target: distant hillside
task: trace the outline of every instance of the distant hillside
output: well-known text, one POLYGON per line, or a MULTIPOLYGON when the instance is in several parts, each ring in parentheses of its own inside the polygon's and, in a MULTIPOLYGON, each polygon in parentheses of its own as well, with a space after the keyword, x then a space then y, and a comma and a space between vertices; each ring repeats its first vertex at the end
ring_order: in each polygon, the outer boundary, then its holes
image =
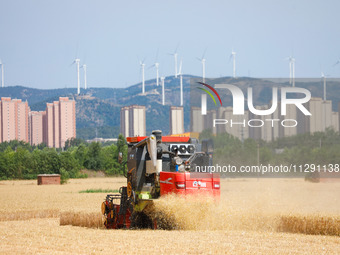
MULTIPOLYGON (((32 110, 45 110, 46 106, 46 102, 52 102, 56 100, 61 96, 67 96, 76 99, 77 123, 77 129, 79 138, 89 139, 96 136, 95 131, 97 131, 98 137, 109 137, 118 133, 120 124, 120 107, 135 104, 146 106, 146 113, 147 131, 148 133, 155 129, 161 129, 165 134, 169 133, 169 110, 170 106, 180 106, 180 88, 179 79, 172 76, 165 78, 166 106, 161 105, 161 86, 156 86, 156 79, 146 81, 146 95, 141 95, 141 83, 125 88, 91 88, 85 91, 82 88, 80 96, 75 95, 76 88, 52 89, 36 89, 19 86, 0 88, 0 97, 5 97, 18 98, 23 100, 27 100, 32 110), (112 132, 108 132, 111 128, 112 132)), ((268 104, 272 97, 272 86, 290 86, 286 80, 266 80, 251 78, 239 78, 235 79, 228 77, 222 77, 212 80, 207 80, 207 82, 218 83, 230 83, 235 84, 239 87, 246 93, 247 87, 253 87, 254 97, 254 101, 256 105, 268 104)), ((184 93, 185 129, 189 131, 190 113, 190 79, 198 77, 183 75, 184 93)), ((340 88, 339 83, 327 81, 327 91, 328 99, 333 101, 333 110, 337 111, 338 104, 340 96, 340 88)), ((307 83, 296 81, 296 87, 303 87, 307 88, 311 91, 313 96, 318 95, 320 98, 323 89, 321 79, 315 79, 307 83)), ((232 97, 223 95, 223 106, 232 106, 232 97)))
POLYGON ((60 96, 72 96, 75 92, 76 94, 76 90, 72 88, 68 89, 37 89, 19 86, 14 86, 12 87, 8 87, 0 88, 0 93, 1 97, 8 97, 21 99, 24 101, 28 101, 29 105, 31 105, 42 101, 48 98, 57 98, 60 96))

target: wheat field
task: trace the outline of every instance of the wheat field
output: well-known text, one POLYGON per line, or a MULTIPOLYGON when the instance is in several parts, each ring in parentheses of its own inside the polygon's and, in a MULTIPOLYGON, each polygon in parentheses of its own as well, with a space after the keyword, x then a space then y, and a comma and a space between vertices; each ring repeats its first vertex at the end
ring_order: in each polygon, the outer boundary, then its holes
POLYGON ((116 189, 125 184, 125 178, 91 178, 70 180, 68 184, 59 186, 37 186, 35 181, 0 181, 0 254, 71 254, 107 254, 111 253, 132 254, 177 254, 181 253, 194 254, 325 254, 340 254, 339 226, 340 222, 340 182, 324 183, 309 183, 299 179, 229 179, 221 180, 221 200, 219 204, 209 199, 196 198, 186 199, 171 196, 158 200, 150 211, 154 215, 168 215, 174 230, 103 230, 101 223, 100 206, 105 197, 104 193, 78 193, 87 189, 116 189))

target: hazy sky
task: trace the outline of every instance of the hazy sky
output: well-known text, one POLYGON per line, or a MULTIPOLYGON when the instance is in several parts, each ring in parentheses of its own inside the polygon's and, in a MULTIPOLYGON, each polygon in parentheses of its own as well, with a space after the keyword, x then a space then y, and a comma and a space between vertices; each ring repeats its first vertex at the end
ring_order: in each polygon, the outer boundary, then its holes
MULTIPOLYGON (((5 86, 21 85, 39 88, 60 88, 76 86, 76 67, 70 65, 77 55, 87 66, 88 87, 124 87, 140 82, 141 78, 139 59, 145 59, 147 68, 155 62, 157 49, 161 75, 174 75, 174 58, 167 54, 173 52, 178 44, 179 59, 183 58, 183 70, 185 74, 201 75, 202 71, 201 63, 195 58, 201 57, 206 48, 206 77, 232 76, 232 64, 229 58, 232 49, 236 50, 237 76, 268 77, 287 77, 289 73, 288 61, 284 59, 293 53, 296 60, 296 77, 319 77, 322 70, 333 77, 340 77, 340 65, 332 66, 340 58, 340 2, 336 0, 316 1, 306 0, 292 1, 260 0, 217 1, 181 0, 164 1, 66 0, 51 1, 43 0, 0 0, 0 58, 5 64, 5 86)), ((155 69, 147 69, 145 75, 147 79, 155 78, 155 69)))

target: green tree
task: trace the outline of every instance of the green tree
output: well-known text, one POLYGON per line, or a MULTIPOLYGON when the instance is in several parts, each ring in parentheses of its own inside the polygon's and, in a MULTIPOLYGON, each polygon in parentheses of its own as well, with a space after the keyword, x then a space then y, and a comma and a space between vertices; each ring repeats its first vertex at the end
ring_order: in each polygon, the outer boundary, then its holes
POLYGON ((98 142, 92 142, 89 146, 85 162, 84 164, 87 169, 98 170, 100 170, 102 166, 101 157, 100 159, 101 148, 101 144, 98 142))
POLYGON ((15 159, 15 153, 11 148, 9 145, 6 150, 4 152, 4 164, 5 166, 4 171, 4 175, 8 178, 13 179, 11 178, 16 178, 15 173, 16 166, 15 159))
POLYGON ((17 148, 15 154, 14 153, 15 168, 13 174, 14 177, 15 175, 15 178, 23 178, 23 173, 24 175, 27 167, 27 159, 29 159, 29 153, 27 149, 21 147, 21 146, 17 148))
POLYGON ((77 159, 79 164, 80 168, 84 168, 87 155, 88 151, 88 149, 82 142, 77 148, 74 155, 75 159, 77 159))
POLYGON ((110 175, 113 175, 120 174, 120 165, 117 160, 118 154, 118 150, 116 145, 112 145, 110 146, 104 147, 102 150, 102 156, 103 168, 104 168, 106 173, 110 175))
POLYGON ((78 173, 80 169, 79 162, 73 157, 69 151, 65 151, 67 152, 61 152, 59 158, 60 156, 60 160, 61 164, 59 169, 59 173, 62 174, 61 169, 65 170, 68 173, 69 177, 74 178, 78 177, 78 173))

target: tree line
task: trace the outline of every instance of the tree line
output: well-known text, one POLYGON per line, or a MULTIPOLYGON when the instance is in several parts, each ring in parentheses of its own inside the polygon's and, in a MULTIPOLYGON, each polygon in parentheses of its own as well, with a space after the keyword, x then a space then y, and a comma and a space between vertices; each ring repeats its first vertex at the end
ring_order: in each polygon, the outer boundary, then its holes
POLYGON ((125 138, 120 134, 117 143, 108 146, 104 146, 100 143, 96 142, 88 143, 80 139, 72 139, 67 141, 63 149, 48 148, 43 144, 36 146, 32 146, 22 141, 15 141, 5 142, 0 144, 0 179, 4 180, 9 179, 35 179, 38 174, 60 174, 63 182, 70 178, 82 178, 87 176, 80 172, 81 169, 98 170, 102 170, 108 175, 121 175, 125 172, 125 167, 118 163, 118 153, 123 152, 123 160, 126 160, 127 150, 127 146, 125 138))
MULTIPOLYGON (((123 152, 123 162, 127 157, 127 146, 125 138, 120 134, 117 143, 106 146, 96 142, 88 143, 78 138, 67 141, 63 149, 48 148, 43 144, 36 146, 31 146, 27 143, 20 141, 5 142, 0 144, 0 179, 35 179, 38 174, 50 174, 54 173, 61 174, 62 179, 87 177, 80 172, 81 169, 97 170, 102 170, 108 175, 123 175, 127 168, 118 163, 118 153, 123 152)), ((213 158, 214 164, 225 165, 229 164, 238 167, 246 165, 255 165, 259 164, 268 165, 287 165, 291 164, 300 165, 313 163, 322 165, 329 164, 340 164, 340 138, 339 133, 329 128, 326 132, 318 132, 311 134, 302 134, 278 139, 273 142, 258 141, 251 139, 247 139, 243 142, 237 138, 227 133, 213 135, 211 130, 204 130, 200 135, 200 140, 205 139, 212 139, 214 142, 214 153, 213 158)))

